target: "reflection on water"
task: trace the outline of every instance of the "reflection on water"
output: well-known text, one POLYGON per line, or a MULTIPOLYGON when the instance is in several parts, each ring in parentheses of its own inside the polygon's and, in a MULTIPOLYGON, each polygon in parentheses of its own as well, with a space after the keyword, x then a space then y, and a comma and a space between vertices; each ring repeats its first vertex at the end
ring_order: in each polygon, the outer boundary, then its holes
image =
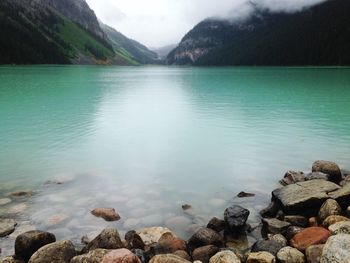
POLYGON ((82 235, 97 232, 106 226, 115 226, 122 231, 144 226, 167 225, 183 237, 188 237, 194 229, 204 224, 213 216, 222 216, 223 209, 233 202, 242 202, 233 197, 242 190, 257 193, 257 197, 243 201, 251 211, 251 222, 256 221, 256 213, 267 201, 277 181, 287 169, 308 170, 315 159, 335 160, 344 168, 349 168, 350 124, 350 69, 272 68, 235 68, 97 67, 65 66, 61 67, 0 67, 0 186, 1 198, 13 190, 30 188, 37 190, 32 198, 16 200, 0 207, 0 215, 15 217, 21 222, 16 231, 10 238, 1 240, 4 254, 13 246, 13 239, 19 231, 35 228, 53 231, 59 238, 70 238, 78 243, 82 235), (119 222, 108 223, 91 215, 90 210, 99 206, 112 206, 123 216, 119 222), (192 212, 185 214, 180 207, 187 202, 194 207, 192 212), (63 184, 43 184, 48 180, 64 180, 63 184))

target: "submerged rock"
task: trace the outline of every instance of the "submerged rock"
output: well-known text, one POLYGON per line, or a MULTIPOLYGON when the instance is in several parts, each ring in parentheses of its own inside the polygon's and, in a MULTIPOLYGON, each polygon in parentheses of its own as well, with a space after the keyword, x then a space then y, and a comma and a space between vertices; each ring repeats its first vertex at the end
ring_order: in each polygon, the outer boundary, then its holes
POLYGON ((329 175, 329 180, 337 183, 341 181, 342 177, 341 171, 339 167, 336 163, 328 161, 318 160, 319 161, 315 161, 312 166, 312 172, 321 172, 329 175))
POLYGON ((224 213, 224 218, 226 225, 227 229, 232 233, 240 232, 244 229, 243 228, 245 225, 250 213, 249 210, 237 205, 235 205, 226 209, 224 213))
POLYGON ((309 246, 313 245, 322 244, 326 242, 330 235, 330 231, 324 228, 320 227, 310 227, 303 230, 297 234, 290 240, 290 244, 294 247, 301 251, 305 251, 309 246))
POLYGON ((74 246, 71 241, 66 240, 64 241, 60 241, 52 243, 49 244, 42 247, 32 255, 29 261, 29 263, 50 263, 54 262, 59 263, 68 263, 70 262, 72 258, 76 256, 76 252, 74 246))
POLYGON ((242 198, 250 197, 254 197, 256 195, 253 193, 248 193, 243 191, 239 193, 238 192, 237 197, 242 198))
POLYGON ((16 197, 31 197, 33 195, 33 191, 29 190, 22 190, 20 191, 11 192, 9 195, 9 196, 16 197))
POLYGON ((17 224, 15 220, 11 219, 1 219, 0 217, 0 237, 4 237, 11 234, 11 233, 15 231, 15 227, 17 224))
POLYGON ((11 199, 9 198, 0 198, 0 206, 5 205, 9 203, 11 203, 11 199))
POLYGON ((116 212, 114 208, 96 208, 91 211, 91 212, 94 216, 103 218, 106 221, 117 221, 120 219, 120 215, 116 212))
POLYGON ((337 234, 339 235, 332 236, 328 239, 322 251, 322 254, 320 262, 323 263, 341 263, 350 262, 350 235, 346 234, 337 234))
POLYGON ((44 246, 51 243, 55 242, 56 240, 55 236, 52 233, 40 231, 33 230, 35 231, 29 231, 19 235, 16 239, 15 242, 15 255, 25 260, 26 261, 28 261, 33 254, 39 249, 44 246))

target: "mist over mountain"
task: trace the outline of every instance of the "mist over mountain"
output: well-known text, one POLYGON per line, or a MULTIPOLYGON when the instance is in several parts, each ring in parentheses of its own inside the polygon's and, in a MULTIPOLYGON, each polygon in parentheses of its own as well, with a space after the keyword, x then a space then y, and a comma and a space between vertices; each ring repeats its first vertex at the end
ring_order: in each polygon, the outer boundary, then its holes
POLYGON ((167 57, 167 64, 218 65, 350 65, 350 51, 348 45, 350 41, 350 17, 347 13, 350 9, 350 1, 344 0, 329 0, 295 12, 273 11, 252 5, 255 9, 251 15, 244 19, 233 20, 213 18, 207 19, 200 23, 184 36, 180 44, 167 57))

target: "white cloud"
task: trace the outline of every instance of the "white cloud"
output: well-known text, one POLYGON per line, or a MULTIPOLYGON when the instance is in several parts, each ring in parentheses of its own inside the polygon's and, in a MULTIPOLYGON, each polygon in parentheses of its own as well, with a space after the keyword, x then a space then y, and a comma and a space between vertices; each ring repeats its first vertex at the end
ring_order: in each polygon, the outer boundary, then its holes
POLYGON ((269 9, 273 11, 295 11, 308 6, 325 0, 146 0, 86 0, 99 18, 108 25, 112 26, 124 34, 150 47, 158 47, 179 42, 184 35, 199 22, 208 17, 227 17, 234 18, 246 15, 250 11, 249 2, 254 2, 261 6, 269 9))

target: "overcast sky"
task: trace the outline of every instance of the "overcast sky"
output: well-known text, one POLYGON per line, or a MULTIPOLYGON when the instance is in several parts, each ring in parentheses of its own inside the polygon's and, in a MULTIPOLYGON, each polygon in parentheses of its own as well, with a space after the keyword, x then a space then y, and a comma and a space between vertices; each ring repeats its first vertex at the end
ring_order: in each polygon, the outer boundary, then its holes
MULTIPOLYGON (((233 19, 247 14, 251 9, 248 0, 86 0, 99 18, 105 23, 113 27, 127 36, 141 42, 149 47, 159 47, 171 44, 175 44, 179 42, 183 36, 199 22, 204 19, 210 17, 225 17, 233 19)), ((325 1, 323 0, 249 0, 266 8, 274 10, 281 10, 289 12, 301 9, 310 5, 325 1)))

